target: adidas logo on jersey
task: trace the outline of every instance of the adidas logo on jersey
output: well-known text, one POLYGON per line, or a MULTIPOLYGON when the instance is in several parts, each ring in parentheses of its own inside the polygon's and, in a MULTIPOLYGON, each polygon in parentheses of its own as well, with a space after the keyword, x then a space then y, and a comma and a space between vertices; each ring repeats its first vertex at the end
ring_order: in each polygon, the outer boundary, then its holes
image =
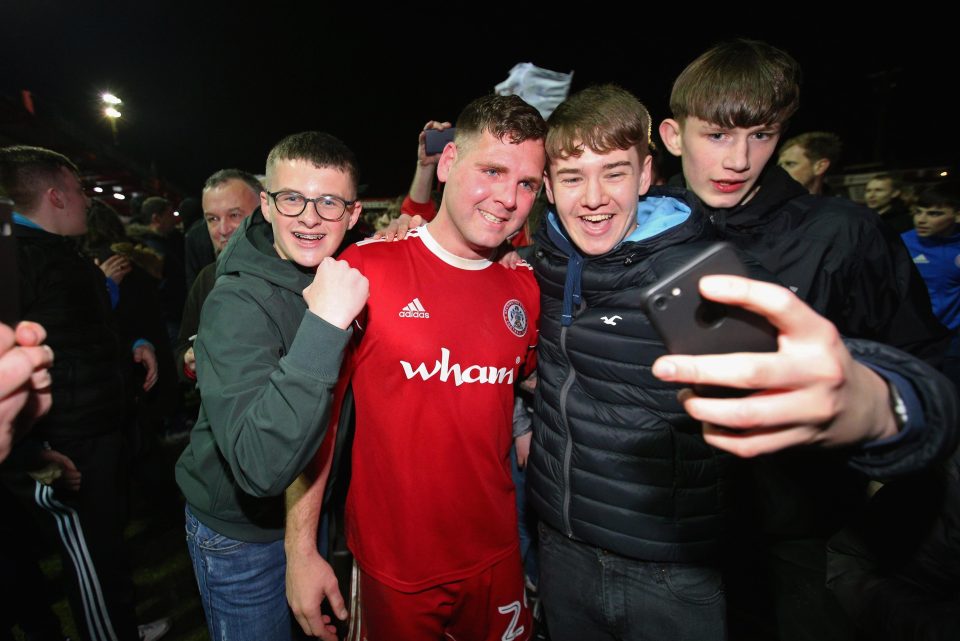
POLYGON ((421 303, 418 298, 414 298, 411 302, 404 307, 398 314, 399 317, 404 318, 421 318, 425 319, 430 318, 430 316, 421 303))
POLYGON ((446 348, 441 348, 441 359, 436 361, 432 369, 429 369, 426 363, 421 363, 415 369, 409 362, 401 360, 400 363, 408 380, 418 376, 425 381, 439 374, 440 382, 447 382, 452 376, 454 384, 459 387, 464 383, 476 383, 503 384, 512 385, 514 380, 514 373, 512 368, 498 368, 491 366, 472 365, 465 367, 457 363, 450 364, 450 351, 446 348))
POLYGON ((925 255, 921 253, 914 257, 913 260, 916 264, 927 264, 930 262, 929 261, 925 255))

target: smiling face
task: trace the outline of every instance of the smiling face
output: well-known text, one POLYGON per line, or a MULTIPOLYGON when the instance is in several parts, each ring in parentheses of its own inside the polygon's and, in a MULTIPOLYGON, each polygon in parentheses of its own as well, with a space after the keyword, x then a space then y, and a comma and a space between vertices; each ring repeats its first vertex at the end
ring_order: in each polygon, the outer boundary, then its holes
POLYGON ((502 141, 487 131, 446 145, 438 165, 438 179, 447 183, 436 219, 430 223, 430 232, 443 248, 461 258, 478 259, 489 257, 489 253, 523 225, 534 202, 542 180, 545 157, 543 140, 527 140, 518 144, 502 141))
POLYGON ((650 185, 651 159, 648 154, 642 161, 636 147, 615 150, 600 155, 587 146, 580 155, 550 161, 547 184, 547 192, 570 239, 584 254, 596 256, 609 252, 637 227, 636 214, 639 195, 645 194, 650 185))
MULTIPOLYGON (((347 231, 356 223, 362 208, 359 201, 348 207, 340 221, 332 222, 321 219, 313 203, 307 203, 301 215, 292 217, 281 215, 277 210, 275 201, 264 192, 261 196, 261 206, 264 217, 272 224, 274 236, 274 246, 279 256, 314 271, 324 258, 334 255, 347 231)), ((267 181, 271 192, 285 191, 296 192, 308 198, 317 198, 324 195, 335 196, 345 201, 355 200, 356 196, 353 179, 348 173, 333 167, 318 167, 306 160, 280 160, 269 167, 267 181)))
POLYGON ((205 220, 211 240, 217 253, 223 250, 233 233, 244 219, 252 213, 260 203, 260 195, 242 180, 238 179, 231 179, 205 190, 202 195, 202 204, 205 220))
POLYGON ((919 207, 914 208, 913 217, 914 224, 918 237, 947 237, 953 235, 959 211, 947 206, 919 207))
POLYGON ((682 123, 672 119, 665 120, 660 127, 661 136, 667 148, 673 155, 681 157, 684 176, 687 186, 708 206, 714 208, 730 208, 748 201, 753 197, 758 178, 775 151, 780 132, 780 125, 765 125, 749 127, 723 127, 689 115, 682 123))

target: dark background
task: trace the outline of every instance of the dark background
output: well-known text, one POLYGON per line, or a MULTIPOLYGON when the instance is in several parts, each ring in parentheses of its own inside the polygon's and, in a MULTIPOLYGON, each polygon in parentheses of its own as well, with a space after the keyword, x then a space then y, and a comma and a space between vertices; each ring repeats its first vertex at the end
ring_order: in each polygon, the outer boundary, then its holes
POLYGON ((532 10, 496 5, 471 6, 477 17, 463 24, 436 18, 426 7, 403 14, 334 15, 320 3, 305 13, 265 2, 257 13, 226 6, 153 5, 109 8, 35 0, 0 9, 5 36, 0 44, 4 66, 0 88, 8 96, 30 89, 38 109, 52 109, 109 143, 110 129, 100 114, 99 94, 108 89, 122 98, 118 149, 194 195, 207 175, 228 165, 262 173, 266 153, 283 135, 307 129, 324 129, 344 139, 359 155, 367 196, 392 196, 405 191, 413 170, 417 132, 428 119, 454 119, 464 104, 506 78, 513 64, 527 61, 556 71, 575 71, 573 91, 598 82, 616 82, 637 94, 651 108, 655 126, 666 116, 671 82, 687 63, 718 40, 739 35, 767 40, 793 54, 805 69, 801 108, 786 136, 817 128, 839 132, 846 145, 842 164, 846 169, 907 168, 955 164, 960 137, 954 118, 958 34, 908 26, 899 15, 865 15, 863 24, 787 27, 770 17, 742 15, 721 20, 722 26, 697 26, 675 17, 673 26, 658 17, 656 30, 629 24, 612 6, 583 7, 551 25, 534 23, 532 10), (888 25, 886 30, 867 25, 878 20, 888 25))

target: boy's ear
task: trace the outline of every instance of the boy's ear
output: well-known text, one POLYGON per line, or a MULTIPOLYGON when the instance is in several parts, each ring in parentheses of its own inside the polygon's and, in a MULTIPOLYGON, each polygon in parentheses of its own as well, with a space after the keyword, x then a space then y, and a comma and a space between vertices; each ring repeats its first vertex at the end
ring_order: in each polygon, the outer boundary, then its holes
POLYGON ((659 131, 661 137, 667 150, 673 155, 679 157, 681 156, 681 144, 682 126, 678 121, 671 118, 667 118, 660 124, 659 131))
POLYGON ((273 222, 271 217, 272 213, 269 206, 269 197, 266 191, 260 191, 260 202, 261 210, 262 214, 267 222, 273 222))
POLYGON ((348 220, 347 229, 351 229, 355 226, 359 219, 363 208, 361 203, 358 199, 354 204, 352 213, 349 216, 348 220))
POLYGON ((549 163, 547 167, 544 171, 544 186, 547 197, 550 203, 555 205, 555 202, 553 192, 553 187, 549 171, 549 163))
POLYGON ((650 188, 652 180, 652 165, 653 159, 652 155, 648 153, 641 164, 641 178, 638 192, 638 196, 643 196, 650 188))

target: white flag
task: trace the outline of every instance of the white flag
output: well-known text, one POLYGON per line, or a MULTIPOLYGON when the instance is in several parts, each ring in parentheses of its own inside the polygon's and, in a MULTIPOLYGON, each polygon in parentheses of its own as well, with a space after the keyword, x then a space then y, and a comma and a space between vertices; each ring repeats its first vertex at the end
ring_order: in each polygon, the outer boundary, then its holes
POLYGON ((495 92, 500 95, 517 95, 539 111, 544 119, 548 118, 559 104, 564 101, 569 93, 572 80, 573 72, 567 73, 557 72, 540 68, 530 63, 518 63, 511 70, 508 78, 495 87, 495 92))

